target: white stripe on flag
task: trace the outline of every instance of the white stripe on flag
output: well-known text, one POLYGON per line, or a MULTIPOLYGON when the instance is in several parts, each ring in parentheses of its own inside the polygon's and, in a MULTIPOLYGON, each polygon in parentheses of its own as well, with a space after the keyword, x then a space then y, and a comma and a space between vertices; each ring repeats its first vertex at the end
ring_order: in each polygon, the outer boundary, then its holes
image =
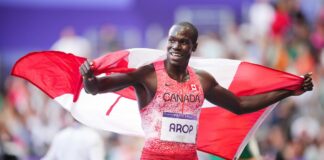
MULTIPOLYGON (((236 60, 220 59, 206 59, 194 57, 190 60, 190 64, 193 68, 200 69, 206 71, 208 71, 216 80, 221 86, 227 89, 228 89, 234 77, 238 67, 240 65, 241 61, 236 60)), ((206 100, 205 100, 202 107, 205 108, 212 107, 216 107, 215 105, 206 100)))
POLYGON ((137 68, 145 64, 148 64, 159 59, 162 59, 166 57, 166 53, 164 51, 160 50, 152 49, 134 48, 132 49, 128 49, 129 53, 130 53, 128 59, 128 67, 131 68, 137 68))
POLYGON ((75 103, 69 104, 70 108, 66 107, 66 101, 72 102, 73 97, 69 94, 65 94, 54 99, 60 104, 64 104, 64 107, 70 111, 74 118, 75 118, 82 123, 94 128, 115 132, 122 134, 140 136, 144 136, 144 132, 141 126, 141 119, 139 111, 137 105, 136 101, 125 98, 120 98, 117 104, 113 105, 119 96, 118 94, 112 93, 99 94, 94 96, 90 94, 86 94, 82 88, 79 100, 75 103), (110 108, 113 107, 112 113, 111 111, 109 115, 105 115, 110 108))

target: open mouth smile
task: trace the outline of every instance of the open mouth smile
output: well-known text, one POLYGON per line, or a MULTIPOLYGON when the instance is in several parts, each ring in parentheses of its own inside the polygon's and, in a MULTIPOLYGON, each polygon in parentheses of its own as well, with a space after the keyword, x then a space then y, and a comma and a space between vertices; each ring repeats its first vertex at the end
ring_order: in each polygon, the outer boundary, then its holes
POLYGON ((184 55, 179 52, 170 52, 170 54, 174 57, 178 57, 179 58, 184 57, 182 56, 184 55))

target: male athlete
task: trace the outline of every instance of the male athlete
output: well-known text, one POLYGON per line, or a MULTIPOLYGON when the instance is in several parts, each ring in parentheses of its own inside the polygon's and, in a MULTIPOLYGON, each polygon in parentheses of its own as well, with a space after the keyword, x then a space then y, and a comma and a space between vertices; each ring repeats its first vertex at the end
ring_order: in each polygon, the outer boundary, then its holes
MULTIPOLYGON (((114 74, 99 78, 94 76, 89 62, 87 61, 80 67, 80 71, 83 76, 84 85, 86 92, 94 95, 98 93, 113 92, 131 86, 135 88, 141 115, 143 128, 145 133, 145 142, 141 158, 142 160, 151 159, 155 160, 159 159, 168 160, 175 159, 194 160, 198 159, 196 151, 196 138, 197 122, 203 101, 205 99, 234 113, 239 114, 247 113, 259 110, 289 96, 296 95, 294 91, 284 90, 279 90, 253 96, 238 97, 225 88, 221 87, 213 77, 205 71, 194 69, 188 66, 189 59, 197 47, 198 32, 195 26, 187 22, 182 22, 174 25, 170 28, 168 36, 167 53, 167 58, 164 60, 145 65, 129 73, 114 74)), ((304 81, 300 90, 303 92, 312 90, 313 86, 310 73, 304 76, 304 81)))

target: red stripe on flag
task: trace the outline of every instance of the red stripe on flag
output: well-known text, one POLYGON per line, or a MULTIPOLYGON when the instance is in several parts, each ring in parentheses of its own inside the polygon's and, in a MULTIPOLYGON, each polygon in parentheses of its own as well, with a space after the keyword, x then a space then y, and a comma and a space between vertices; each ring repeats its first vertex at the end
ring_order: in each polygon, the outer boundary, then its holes
POLYGON ((113 109, 116 104, 117 104, 121 97, 122 99, 122 96, 121 96, 119 96, 111 106, 106 113, 107 116, 109 116, 109 115, 113 109))
POLYGON ((85 60, 85 58, 76 56, 71 54, 67 54, 63 52, 53 51, 44 51, 42 52, 33 52, 28 54, 17 61, 14 66, 12 70, 11 74, 25 79, 32 83, 39 88, 50 97, 53 98, 69 93, 74 94, 79 92, 80 88, 78 83, 81 76, 79 72, 79 67, 85 60))
MULTIPOLYGON (((241 115, 237 115, 219 107, 213 107, 211 108, 206 108, 202 109, 199 121, 199 125, 197 141, 197 148, 202 151, 216 155, 226 159, 233 159, 242 142, 249 133, 265 110, 265 109, 252 113, 241 115)), ((239 96, 248 95, 252 95, 266 92, 279 89, 297 90, 300 86, 303 80, 302 78, 291 74, 272 69, 258 65, 245 62, 240 64, 232 82, 229 88, 233 93, 239 96)))
MULTIPOLYGON (((132 68, 128 68, 128 60, 129 54, 130 54, 128 50, 121 50, 123 51, 119 51, 107 54, 94 60, 94 71, 96 75, 103 73, 105 73, 108 75, 112 73, 123 73, 130 72, 136 69, 132 68)), ((115 92, 115 93, 127 98, 131 99, 136 100, 136 96, 135 91, 133 87, 129 87, 122 90, 115 92)))
POLYGON ((289 73, 277 70, 263 66, 246 62, 242 62, 239 67, 237 72, 232 83, 229 88, 232 92, 238 95, 252 95, 262 93, 279 89, 296 90, 300 88, 301 83, 303 82, 303 78, 289 73))
POLYGON ((123 51, 119 51, 111 53, 105 54, 105 55, 94 60, 94 71, 96 75, 98 75, 102 73, 104 73, 108 74, 116 72, 120 73, 129 72, 135 70, 132 68, 128 68, 128 61, 129 51, 127 50, 121 50, 123 51))

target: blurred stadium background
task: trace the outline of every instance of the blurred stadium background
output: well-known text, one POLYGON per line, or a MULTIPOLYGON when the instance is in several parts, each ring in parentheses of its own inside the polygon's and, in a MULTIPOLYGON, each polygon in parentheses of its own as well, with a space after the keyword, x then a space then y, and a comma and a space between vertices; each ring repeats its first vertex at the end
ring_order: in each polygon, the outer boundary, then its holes
MULTIPOLYGON (((9 76, 10 70, 17 59, 30 52, 44 50, 60 50, 72 53, 92 59, 106 53, 122 49, 143 47, 164 49, 168 29, 173 23, 181 21, 190 21, 198 27, 200 34, 198 51, 193 54, 197 56, 213 58, 227 58, 245 60, 299 75, 312 71, 315 86, 313 92, 307 93, 297 98, 291 97, 281 102, 259 129, 252 144, 252 159, 258 159, 317 160, 324 159, 324 106, 324 79, 324 0, 198 0, 176 0, 172 1, 156 0, 46 0, 0 0, 0 139, 0 159, 11 159, 34 160, 39 159, 45 155, 55 135, 72 123, 71 117, 63 109, 32 85, 23 80, 9 76)), ((106 160, 127 160, 138 159, 142 143, 142 138, 117 135, 112 133, 97 130, 104 143, 104 152, 106 160)), ((201 152, 200 158, 208 160, 218 158, 201 152)))

